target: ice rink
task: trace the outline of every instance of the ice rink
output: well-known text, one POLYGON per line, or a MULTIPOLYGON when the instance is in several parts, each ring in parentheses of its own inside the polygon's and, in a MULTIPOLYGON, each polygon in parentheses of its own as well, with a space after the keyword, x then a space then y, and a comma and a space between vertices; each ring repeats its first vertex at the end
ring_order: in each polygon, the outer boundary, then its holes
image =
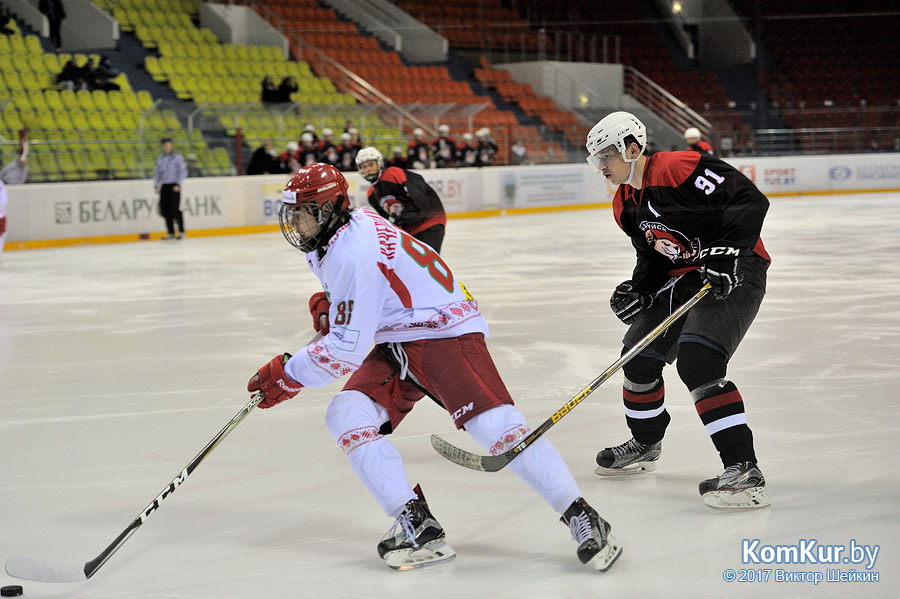
MULTIPOLYGON (((900 196, 892 194, 774 198, 762 236, 773 258, 767 299, 728 372, 743 394, 772 506, 757 512, 720 513, 702 505, 696 484, 721 472, 721 464, 673 367, 667 370, 667 407, 673 416, 657 471, 642 477, 601 479, 593 473, 596 451, 629 438, 621 407, 620 372, 547 433, 574 473, 584 495, 612 525, 625 553, 606 575, 587 570, 577 561, 568 528, 513 472, 477 473, 449 463, 432 450, 428 436, 435 431, 468 450, 479 449, 435 404, 424 400, 391 438, 405 459, 411 483, 419 482, 458 556, 451 564, 403 573, 388 570, 374 549, 392 523, 363 488, 324 428, 325 403, 340 386, 307 390, 274 410, 254 410, 90 581, 78 583, 22 583, 0 572, 0 585, 23 584, 26 599, 463 598, 728 597, 899 598, 900 581, 900 196), (879 550, 874 562, 742 564, 742 540, 784 551, 810 541, 842 547, 844 559, 856 544, 879 550), (779 577, 835 571, 877 573, 879 582, 784 582, 779 577), (748 581, 727 582, 728 569, 748 581)), ((277 234, 192 239, 188 240, 4 252, 0 273, 0 561, 19 555, 79 566, 94 558, 121 532, 248 400, 247 379, 274 354, 299 349, 312 335, 306 300, 319 287, 300 254, 277 234)), ((607 307, 611 291, 633 268, 633 250, 608 209, 450 221, 443 254, 458 279, 476 296, 492 330, 488 346, 520 409, 535 427, 617 359, 624 327, 607 307)))

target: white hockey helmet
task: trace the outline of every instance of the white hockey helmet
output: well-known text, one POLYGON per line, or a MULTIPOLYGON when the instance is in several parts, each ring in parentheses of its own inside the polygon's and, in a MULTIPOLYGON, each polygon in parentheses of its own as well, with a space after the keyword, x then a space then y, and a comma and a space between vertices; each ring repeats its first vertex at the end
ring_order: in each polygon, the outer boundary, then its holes
POLYGON ((685 140, 689 143, 691 143, 691 140, 699 140, 702 136, 702 135, 699 129, 695 127, 689 127, 684 131, 683 136, 685 140))
POLYGON ((349 133, 343 132, 345 133, 342 133, 340 138, 342 142, 348 142, 351 140, 351 136, 349 133))
POLYGON ((324 128, 322 131, 323 136, 326 137, 331 137, 333 134, 333 130, 329 128, 324 128))
POLYGON ((314 139, 314 137, 312 133, 306 132, 301 135, 300 141, 304 143, 313 143, 314 139))
POLYGON ((437 130, 439 135, 441 136, 445 136, 449 134, 450 130, 449 126, 445 124, 440 124, 437 130))
POLYGON ((632 114, 624 111, 618 111, 610 114, 599 121, 587 134, 586 147, 589 155, 586 161, 599 171, 601 167, 597 155, 603 150, 611 146, 615 147, 622 155, 623 160, 634 163, 643 154, 646 147, 647 139, 646 129, 642 122, 632 114), (641 147, 639 154, 635 158, 629 159, 625 156, 626 146, 625 139, 625 138, 632 135, 641 147))
POLYGON ((304 128, 304 131, 314 133, 315 131, 315 126, 311 123, 307 123, 304 128))
POLYGON ((423 129, 419 128, 415 128, 413 131, 413 135, 416 139, 420 139, 425 133, 423 129))
POLYGON ((486 127, 479 129, 475 134, 479 139, 486 138, 490 136, 490 129, 486 127))
POLYGON ((471 143, 474 139, 472 134, 467 132, 462 135, 463 142, 467 142, 471 143))
POLYGON ((382 154, 376 147, 368 146, 361 149, 357 154, 355 159, 358 170, 362 171, 362 165, 371 161, 375 161, 378 167, 377 172, 369 174, 363 174, 364 178, 372 184, 376 181, 384 169, 384 162, 382 154))
POLYGON ((299 146, 297 142, 291 141, 289 143, 288 141, 286 148, 288 152, 296 152, 299 148, 299 146))

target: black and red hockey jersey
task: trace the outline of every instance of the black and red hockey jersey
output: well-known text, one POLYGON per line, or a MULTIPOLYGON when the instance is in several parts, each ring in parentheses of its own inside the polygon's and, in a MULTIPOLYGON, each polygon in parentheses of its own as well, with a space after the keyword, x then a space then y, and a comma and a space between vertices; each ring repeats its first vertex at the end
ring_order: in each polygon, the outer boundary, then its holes
POLYGON ((388 167, 383 171, 378 179, 368 190, 368 201, 379 214, 412 235, 416 234, 438 224, 446 226, 446 215, 441 201, 435 190, 417 173, 395 167, 388 167), (398 215, 391 206, 399 203, 401 209, 398 215))
POLYGON ((755 254, 770 262, 759 234, 769 205, 768 200, 744 174, 715 156, 688 151, 657 152, 646 159, 641 190, 622 183, 617 190, 613 202, 614 215, 619 226, 631 239, 637 253, 637 262, 632 279, 639 288, 655 292, 671 278, 700 267, 698 258, 702 250, 714 243, 723 242, 732 247, 742 248, 742 255, 755 254))

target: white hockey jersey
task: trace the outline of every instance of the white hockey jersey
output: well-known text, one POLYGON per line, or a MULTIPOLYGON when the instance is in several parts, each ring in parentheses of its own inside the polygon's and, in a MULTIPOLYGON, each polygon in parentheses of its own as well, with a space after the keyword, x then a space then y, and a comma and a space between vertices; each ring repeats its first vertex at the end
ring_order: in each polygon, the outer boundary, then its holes
POLYGON ((358 208, 352 211, 350 221, 338 230, 329 242, 328 251, 320 261, 317 252, 307 253, 307 263, 320 281, 331 302, 329 317, 330 333, 301 349, 286 363, 285 372, 293 379, 308 387, 322 387, 358 369, 373 343, 398 342, 432 338, 448 338, 470 333, 488 334, 487 324, 478 309, 477 303, 434 250, 397 228, 368 208, 358 208))

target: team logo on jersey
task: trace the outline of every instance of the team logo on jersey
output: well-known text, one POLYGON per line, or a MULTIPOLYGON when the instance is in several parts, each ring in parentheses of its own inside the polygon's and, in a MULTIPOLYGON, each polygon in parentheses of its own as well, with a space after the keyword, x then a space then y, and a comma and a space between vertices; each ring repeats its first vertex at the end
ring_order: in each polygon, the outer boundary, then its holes
POLYGON ((698 239, 690 240, 682 233, 658 222, 651 222, 643 221, 640 228, 644 233, 646 241, 654 250, 659 252, 677 264, 685 264, 693 261, 699 252, 700 244, 698 239))

